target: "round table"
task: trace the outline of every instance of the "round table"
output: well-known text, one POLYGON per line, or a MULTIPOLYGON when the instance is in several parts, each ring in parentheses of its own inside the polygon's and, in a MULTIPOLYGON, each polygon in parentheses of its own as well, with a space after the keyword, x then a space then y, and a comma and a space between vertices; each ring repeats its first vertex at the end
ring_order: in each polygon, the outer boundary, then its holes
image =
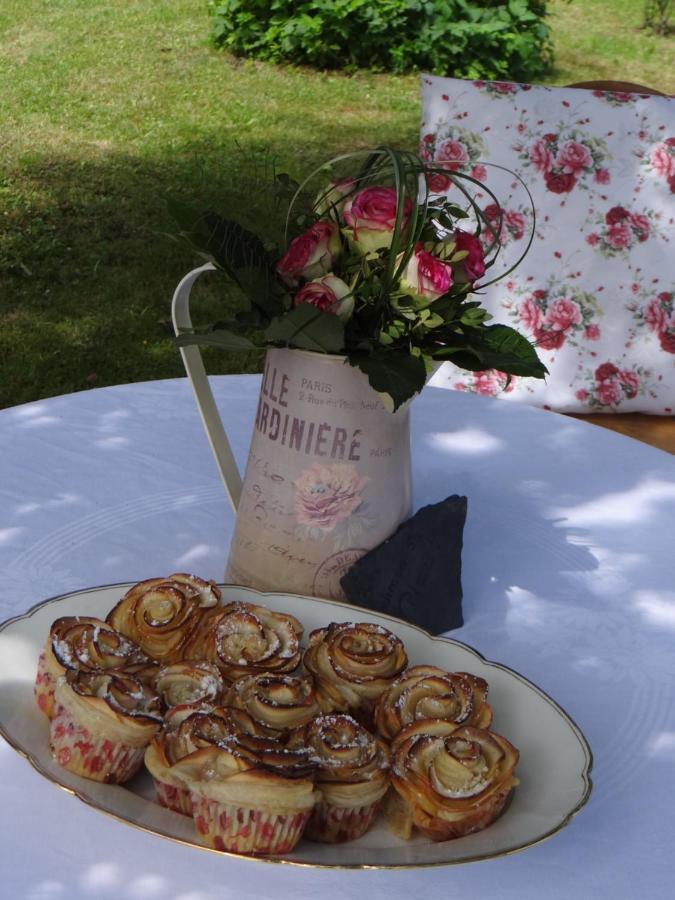
MULTIPOLYGON (((670 848, 675 838, 671 788, 675 782, 675 591, 674 586, 675 456, 589 424, 534 408, 428 387, 412 406, 412 435, 415 508, 459 492, 469 500, 463 560, 465 626, 451 635, 522 673, 558 701, 584 731, 594 752, 593 791, 588 805, 556 837, 512 856, 463 866, 413 870, 344 871, 300 869, 221 857, 155 837, 103 816, 49 783, 0 740, 0 826, 4 895, 19 898, 130 898, 134 900, 218 900, 233 897, 388 897, 426 896, 523 898, 672 897, 670 848)), ((0 620, 19 614, 43 599, 72 590, 189 570, 221 581, 233 520, 186 379, 104 388, 0 411, 0 620)), ((246 459, 259 385, 259 376, 221 376, 211 380, 238 462, 246 459)))

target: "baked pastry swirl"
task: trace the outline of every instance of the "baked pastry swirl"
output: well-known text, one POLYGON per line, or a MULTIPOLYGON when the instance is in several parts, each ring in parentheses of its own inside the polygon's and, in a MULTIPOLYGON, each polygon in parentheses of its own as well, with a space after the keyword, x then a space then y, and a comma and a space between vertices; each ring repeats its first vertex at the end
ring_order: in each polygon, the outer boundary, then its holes
POLYGON ((120 670, 113 669, 104 673, 70 672, 59 678, 55 691, 55 713, 50 726, 50 748, 53 756, 58 763, 74 773, 97 781, 122 783, 132 778, 142 764, 145 748, 161 726, 160 701, 156 694, 139 679, 120 670))
POLYGON ((164 704, 167 708, 183 705, 207 704, 218 705, 224 686, 224 681, 217 667, 207 662, 206 661, 186 661, 170 664, 159 669, 156 680, 156 689, 164 704))
POLYGON ((315 784, 320 796, 313 810, 304 834, 311 840, 334 843, 352 840, 361 836, 370 828, 378 812, 381 800, 389 786, 388 774, 390 758, 387 746, 381 739, 372 735, 351 716, 344 714, 332 714, 317 717, 291 735, 289 746, 306 747, 316 768, 315 784))
POLYGON ((318 700, 323 712, 351 712, 368 724, 376 700, 404 670, 407 664, 407 656, 402 641, 382 626, 365 623, 332 623, 327 627, 311 632, 303 660, 305 666, 315 679, 318 700))
POLYGON ((502 811, 514 787, 519 782, 513 773, 519 757, 518 750, 505 738, 492 732, 470 726, 458 726, 443 720, 421 720, 407 728, 407 737, 395 743, 392 753, 391 783, 396 794, 388 795, 385 811, 389 825, 401 837, 409 837, 413 825, 433 841, 443 841, 481 830, 492 824, 502 811))
POLYGON ((294 751, 276 746, 274 741, 249 738, 242 741, 234 739, 219 746, 206 747, 176 763, 175 770, 191 790, 194 819, 197 831, 207 845, 215 849, 251 854, 280 854, 292 850, 299 840, 315 801, 312 773, 305 751, 294 751))
POLYGON ((492 721, 492 709, 487 701, 488 685, 484 679, 465 673, 450 673, 432 665, 417 665, 406 670, 378 699, 374 716, 376 730, 387 740, 392 740, 404 727, 420 719, 436 718, 444 719, 457 725, 470 725, 481 728, 489 728, 492 721))
POLYGON ((256 724, 246 712, 238 709, 205 707, 196 709, 191 705, 172 706, 166 713, 163 727, 153 738, 145 753, 145 764, 152 777, 160 804, 186 815, 192 815, 192 803, 189 789, 175 773, 174 768, 176 762, 207 746, 223 744, 238 735, 256 735, 260 733, 256 724))
POLYGON ((275 612, 264 607, 236 600, 222 608, 212 609, 204 614, 198 628, 186 647, 185 659, 203 659, 218 666, 224 677, 231 681, 249 674, 293 672, 298 666, 301 656, 299 642, 303 629, 301 623, 291 615, 275 612))
POLYGON ((225 696, 224 704, 247 711, 265 735, 280 737, 308 722, 320 712, 311 678, 279 674, 266 673, 242 678, 232 684, 225 696))
POLYGON ((100 672, 116 667, 149 662, 148 656, 135 643, 115 630, 107 623, 94 617, 67 616, 55 620, 39 659, 35 687, 36 700, 41 710, 50 718, 53 714, 55 685, 58 678, 68 671, 100 672))
POLYGON ((203 610, 216 605, 221 595, 215 584, 185 573, 177 573, 165 578, 154 578, 143 581, 132 587, 109 613, 106 621, 121 633, 131 638, 153 659, 167 664, 182 659, 187 641, 197 626, 203 610))

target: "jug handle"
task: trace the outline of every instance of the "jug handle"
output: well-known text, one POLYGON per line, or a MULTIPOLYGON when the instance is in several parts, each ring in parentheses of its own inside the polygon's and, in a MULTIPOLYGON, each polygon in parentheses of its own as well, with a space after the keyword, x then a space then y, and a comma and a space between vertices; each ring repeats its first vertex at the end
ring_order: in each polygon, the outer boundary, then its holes
MULTIPOLYGON (((212 392, 199 347, 195 345, 179 348, 185 369, 193 390, 196 402, 204 428, 229 500, 235 512, 239 503, 242 487, 241 477, 212 392)), ((215 271, 215 266, 210 262, 186 274, 176 287, 172 302, 172 317, 175 335, 192 328, 189 306, 191 290, 198 277, 205 272, 215 271)))

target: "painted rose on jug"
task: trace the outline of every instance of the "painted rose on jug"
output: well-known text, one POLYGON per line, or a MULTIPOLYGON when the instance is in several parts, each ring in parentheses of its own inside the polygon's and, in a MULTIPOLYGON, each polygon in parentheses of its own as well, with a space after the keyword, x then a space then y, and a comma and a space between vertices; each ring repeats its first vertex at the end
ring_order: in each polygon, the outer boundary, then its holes
POLYGON ((360 477, 354 464, 323 464, 315 461, 309 468, 305 469, 294 483, 295 491, 294 511, 298 523, 327 532, 332 531, 338 523, 350 517, 362 503, 361 492, 369 479, 360 477))

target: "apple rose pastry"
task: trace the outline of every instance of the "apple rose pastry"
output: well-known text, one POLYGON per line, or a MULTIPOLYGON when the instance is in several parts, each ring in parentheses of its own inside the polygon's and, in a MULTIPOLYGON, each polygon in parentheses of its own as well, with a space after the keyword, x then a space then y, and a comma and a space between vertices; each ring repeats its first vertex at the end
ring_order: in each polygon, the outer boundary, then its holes
POLYGON ((155 578, 140 582, 131 588, 110 612, 106 621, 116 629, 136 642, 152 658, 164 663, 170 663, 182 659, 186 643, 197 626, 203 610, 218 604, 220 597, 220 592, 214 583, 205 581, 193 575, 178 573, 165 578, 155 578))
POLYGON ((104 673, 69 672, 58 680, 55 692, 55 713, 50 726, 50 749, 55 760, 69 771, 96 781, 115 783, 122 783, 130 779, 141 766, 146 746, 162 725, 159 697, 138 678, 118 670, 110 670, 104 673))
POLYGON ((248 713, 260 728, 262 733, 272 737, 280 738, 287 735, 290 730, 295 729, 307 723, 320 712, 311 678, 279 674, 266 674, 244 677, 232 684, 225 695, 224 704, 244 710, 248 713))
POLYGON ((465 673, 450 673, 432 665, 418 665, 408 669, 378 698, 374 718, 376 729, 386 740, 392 740, 404 727, 420 719, 438 718, 444 719, 457 725, 470 725, 480 728, 488 728, 492 721, 492 709, 487 702, 488 684, 484 679, 465 673))
POLYGON ((378 812, 381 800, 389 786, 389 750, 381 739, 372 735, 349 715, 336 714, 317 717, 290 737, 289 746, 306 747, 317 767, 315 782, 320 797, 313 810, 304 834, 311 840, 333 843, 348 841, 362 836, 371 826, 378 812))
POLYGON ((135 643, 116 631, 104 621, 93 617, 68 616, 57 619, 51 626, 49 635, 39 658, 35 687, 36 700, 40 709, 51 719, 54 709, 54 692, 57 679, 68 671, 99 672, 124 665, 148 663, 148 658, 135 643))
POLYGON ((242 710, 225 708, 197 709, 191 705, 173 706, 166 714, 163 727, 153 738, 146 750, 144 759, 146 767, 151 774, 160 804, 177 812, 192 816, 192 803, 190 793, 183 780, 175 774, 174 766, 178 761, 207 746, 222 744, 238 735, 259 735, 260 731, 249 715, 242 710))
POLYGON ((304 629, 297 619, 290 615, 271 611, 264 607, 236 600, 222 608, 210 610, 204 615, 197 630, 187 646, 185 659, 204 659, 216 665, 228 680, 233 681, 246 675, 264 673, 287 673, 297 669, 301 657, 299 641, 304 629))
POLYGON ((274 741, 249 738, 241 742, 235 739, 220 746, 207 747, 179 761, 174 769, 190 788, 196 829, 206 844, 213 849, 249 854, 279 854, 291 851, 299 840, 315 802, 316 797, 306 751, 274 750, 274 741))
POLYGON ((442 841, 463 836, 486 828, 499 816, 518 781, 513 773, 520 754, 507 739, 492 732, 470 726, 458 726, 443 720, 422 720, 407 728, 407 736, 393 745, 391 779, 393 789, 385 803, 385 814, 391 828, 401 837, 409 838, 413 824, 426 836, 435 841, 442 841))
POLYGON ((168 708, 187 704, 191 706, 205 704, 218 705, 224 686, 224 681, 217 667, 205 661, 185 661, 164 666, 157 672, 156 689, 164 704, 168 708))
POLYGON ((365 623, 332 623, 327 627, 310 632, 308 645, 303 661, 306 668, 313 676, 316 684, 317 698, 324 713, 336 711, 352 713, 368 726, 371 722, 373 708, 379 696, 387 690, 407 665, 407 657, 402 641, 382 626, 365 623))

